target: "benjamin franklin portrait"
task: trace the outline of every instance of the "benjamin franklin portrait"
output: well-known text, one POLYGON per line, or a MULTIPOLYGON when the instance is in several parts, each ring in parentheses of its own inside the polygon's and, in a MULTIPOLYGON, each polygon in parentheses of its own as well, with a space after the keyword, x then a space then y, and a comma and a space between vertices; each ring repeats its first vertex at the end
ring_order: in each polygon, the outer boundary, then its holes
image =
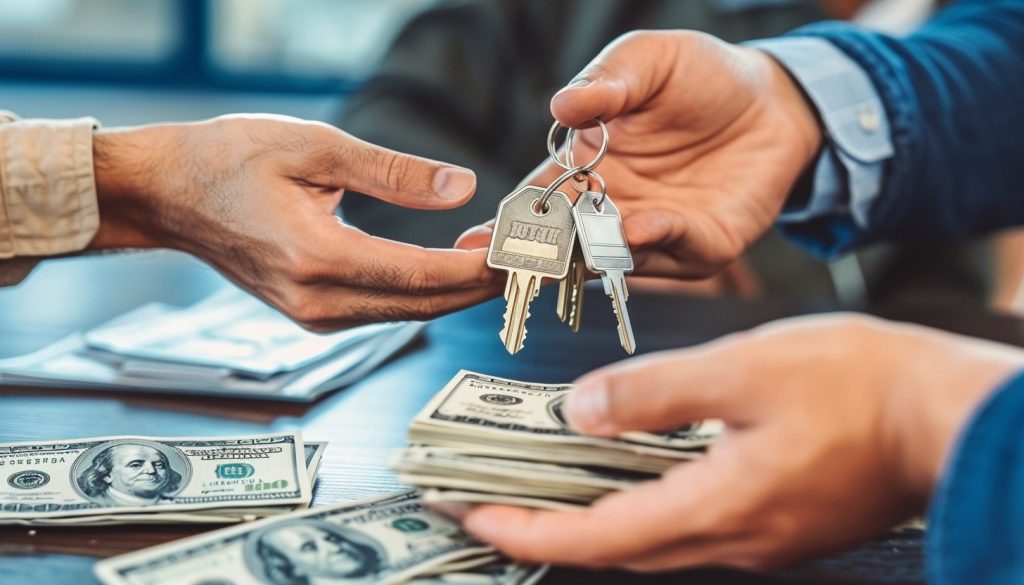
POLYGON ((382 546, 374 539, 350 529, 315 519, 300 519, 273 524, 248 536, 246 544, 246 562, 253 574, 270 585, 311 585, 331 583, 343 578, 346 583, 359 580, 369 583, 376 582, 378 573, 386 566, 386 557, 382 546))
POLYGON ((152 441, 134 440, 124 440, 100 444, 82 454, 76 462, 72 472, 77 475, 75 482, 81 493, 92 502, 106 507, 123 506, 150 506, 172 502, 175 494, 183 487, 184 473, 189 473, 187 459, 175 449, 152 441))

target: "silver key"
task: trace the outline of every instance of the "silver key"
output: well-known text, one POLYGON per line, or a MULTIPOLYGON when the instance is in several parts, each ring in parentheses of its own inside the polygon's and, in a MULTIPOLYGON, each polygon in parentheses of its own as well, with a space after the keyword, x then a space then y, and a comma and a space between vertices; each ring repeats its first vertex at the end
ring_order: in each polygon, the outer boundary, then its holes
POLYGON ((619 211, 606 194, 588 191, 581 194, 572 210, 573 217, 577 227, 580 246, 588 269, 600 275, 607 295, 611 297, 616 317, 620 343, 628 354, 634 354, 636 345, 626 304, 629 295, 624 275, 633 270, 633 261, 625 236, 619 211))
POLYGON ((577 333, 580 329, 584 287, 586 271, 585 261, 579 246, 574 246, 573 254, 567 276, 559 282, 558 303, 556 307, 556 311, 559 318, 563 323, 567 323, 573 333, 577 333))
POLYGON ((507 305, 504 317, 504 325, 499 335, 511 355, 523 349, 526 333, 525 323, 530 315, 530 303, 538 295, 542 278, 563 279, 567 275, 575 240, 576 229, 572 214, 572 203, 564 193, 555 190, 550 197, 545 212, 536 211, 536 205, 545 189, 533 186, 525 186, 505 197, 500 203, 486 263, 492 268, 503 270, 509 273, 504 294, 507 305))

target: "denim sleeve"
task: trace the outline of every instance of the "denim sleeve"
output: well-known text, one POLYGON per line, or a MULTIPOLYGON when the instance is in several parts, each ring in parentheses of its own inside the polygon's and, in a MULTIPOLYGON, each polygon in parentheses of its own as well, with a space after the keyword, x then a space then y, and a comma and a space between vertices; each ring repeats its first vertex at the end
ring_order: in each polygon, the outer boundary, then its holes
POLYGON ((884 164, 893 154, 888 121, 882 102, 870 79, 861 66, 825 39, 793 36, 784 38, 756 41, 749 44, 771 55, 784 66, 816 108, 826 136, 826 143, 813 171, 809 199, 795 206, 790 202, 779 217, 778 226, 782 232, 802 243, 815 255, 827 257, 849 245, 852 236, 867 225, 871 208, 880 191, 884 164), (803 237, 809 229, 809 237, 803 237))
MULTIPOLYGON (((819 23, 793 31, 792 37, 823 39, 851 59, 869 79, 882 104, 888 131, 892 153, 883 163, 876 195, 864 199, 863 217, 858 220, 855 191, 859 182, 853 174, 840 182, 840 193, 832 196, 837 211, 784 224, 784 230, 813 251, 828 257, 876 240, 924 242, 959 239, 1024 223, 1024 44, 1024 3, 1020 0, 963 0, 954 3, 909 37, 896 38, 840 22, 819 23), (843 196, 847 197, 850 209, 842 209, 843 196), (848 183, 849 193, 841 193, 848 183)), ((822 116, 835 154, 840 172, 848 171, 840 154, 851 152, 837 143, 827 116, 822 116)))
POLYGON ((982 404, 960 436, 943 478, 938 486, 929 511, 926 550, 928 582, 934 585, 960 585, 968 583, 983 585, 1018 585, 1024 582, 1024 374, 1018 374, 993 394, 982 404))

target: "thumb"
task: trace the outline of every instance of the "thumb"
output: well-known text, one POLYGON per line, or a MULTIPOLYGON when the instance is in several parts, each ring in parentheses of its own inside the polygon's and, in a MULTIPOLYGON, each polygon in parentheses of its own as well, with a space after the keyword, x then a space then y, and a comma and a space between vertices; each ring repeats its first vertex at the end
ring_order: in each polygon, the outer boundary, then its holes
POLYGON ((454 245, 455 249, 472 250, 488 247, 493 233, 494 225, 493 219, 485 223, 473 227, 465 231, 459 236, 454 245))
POLYGON ((749 371, 753 363, 744 347, 746 343, 736 335, 697 348, 671 351, 630 359, 598 370, 579 378, 566 403, 566 414, 572 427, 585 434, 611 436, 630 431, 659 431, 677 428, 684 424, 714 417, 735 423, 746 419, 748 405, 744 399, 746 381, 758 379, 749 371))
POLYGON ((399 152, 354 139, 354 143, 347 148, 339 150, 338 156, 345 161, 335 161, 335 182, 347 188, 356 190, 394 204, 417 209, 444 209, 456 207, 466 202, 474 193, 476 186, 476 176, 471 170, 399 152))
POLYGON ((637 31, 621 36, 606 47, 565 87, 553 96, 550 107, 553 115, 563 126, 577 127, 596 118, 607 122, 641 107, 658 93, 670 73, 673 59, 663 58, 665 53, 672 50, 667 33, 652 31, 637 31))

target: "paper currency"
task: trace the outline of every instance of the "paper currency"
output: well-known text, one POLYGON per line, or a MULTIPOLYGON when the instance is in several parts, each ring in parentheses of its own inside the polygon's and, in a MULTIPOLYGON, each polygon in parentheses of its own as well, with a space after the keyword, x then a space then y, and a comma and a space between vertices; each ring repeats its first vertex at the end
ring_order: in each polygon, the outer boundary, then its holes
POLYGON ((210 513, 198 522, 221 516, 252 514, 262 509, 285 510, 307 505, 311 498, 309 465, 317 466, 322 449, 306 450, 299 435, 290 432, 263 436, 194 438, 190 437, 165 438, 125 436, 24 443, 0 444, 0 524, 57 523, 89 524, 91 516, 96 524, 135 519, 142 521, 180 521, 194 514, 210 513))
MULTIPOLYGON (((325 508, 312 510, 224 529, 98 562, 95 572, 105 585, 194 585, 200 583, 230 583, 234 585, 353 584, 385 584, 401 583, 469 558, 477 558, 480 564, 493 562, 493 550, 470 537, 454 522, 423 507, 416 492, 406 492, 325 508)), ((519 579, 481 581, 496 584, 529 582, 519 579)), ((438 576, 426 583, 447 583, 438 576)))
POLYGON ((548 566, 526 566, 504 563, 494 563, 467 570, 447 570, 440 574, 427 577, 416 578, 408 582, 411 585, 534 585, 540 581, 548 570, 548 566))
POLYGON ((436 502, 497 502, 557 509, 574 509, 607 494, 653 478, 671 466, 699 457, 724 427, 719 420, 700 421, 666 434, 632 432, 613 439, 581 436, 570 429, 561 408, 572 386, 529 383, 461 371, 416 416, 409 430, 409 448, 393 453, 390 463, 404 483, 426 489, 424 498, 436 502))
POLYGON ((419 446, 393 452, 390 461, 392 468, 399 472, 400 482, 421 487, 486 490, 496 493, 506 493, 514 495, 555 496, 568 500, 586 503, 610 492, 625 489, 650 476, 627 472, 615 473, 608 471, 468 454, 452 449, 419 446))

